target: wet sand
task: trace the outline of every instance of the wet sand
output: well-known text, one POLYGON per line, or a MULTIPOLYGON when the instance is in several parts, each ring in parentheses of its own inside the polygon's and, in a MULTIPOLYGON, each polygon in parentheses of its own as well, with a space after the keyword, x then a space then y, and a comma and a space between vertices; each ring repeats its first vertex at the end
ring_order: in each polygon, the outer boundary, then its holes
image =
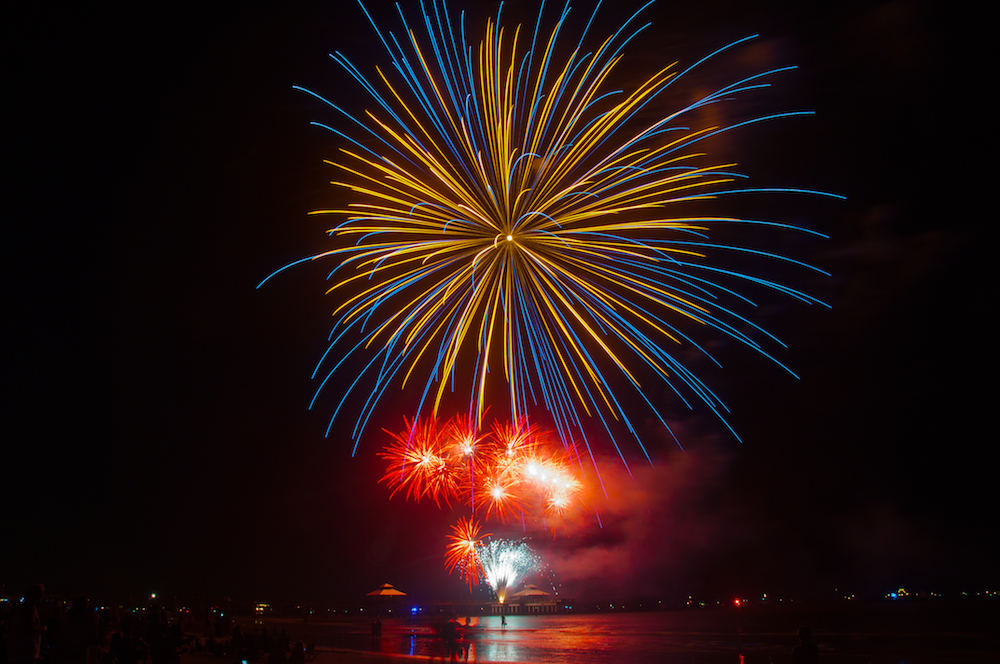
MULTIPOLYGON (((317 648, 315 659, 306 660, 308 664, 399 664, 404 661, 417 662, 448 661, 439 657, 429 657, 417 655, 399 655, 342 649, 317 648)), ((183 654, 180 658, 180 664, 233 664, 232 658, 214 656, 206 654, 183 654)), ((467 661, 473 662, 477 660, 471 658, 467 661)))
MULTIPOLYGON (((473 631, 469 661, 613 664, 625 661, 647 664, 730 664, 738 661, 753 664, 787 661, 798 641, 794 634, 800 624, 812 627, 823 660, 835 664, 936 664, 1000 662, 1000 639, 995 626, 1000 623, 1000 603, 992 601, 941 601, 928 602, 769 606, 710 610, 531 616, 512 617, 509 629, 501 631, 497 617, 485 617, 473 631)), ((266 622, 270 634, 286 628, 292 639, 316 644, 315 664, 402 664, 402 659, 418 662, 445 662, 443 641, 434 637, 430 619, 390 619, 383 622, 383 638, 376 647, 371 641, 369 623, 361 618, 308 623, 280 619, 266 622)), ((234 664, 232 657, 184 655, 180 664, 234 664)))
MULTIPOLYGON (((396 656, 369 652, 344 650, 323 650, 317 652, 316 659, 307 661, 316 664, 400 664, 401 660, 424 661, 432 661, 428 658, 414 657, 403 655, 396 656)), ((185 654, 180 657, 180 664, 232 664, 231 658, 214 656, 202 654, 185 654)))

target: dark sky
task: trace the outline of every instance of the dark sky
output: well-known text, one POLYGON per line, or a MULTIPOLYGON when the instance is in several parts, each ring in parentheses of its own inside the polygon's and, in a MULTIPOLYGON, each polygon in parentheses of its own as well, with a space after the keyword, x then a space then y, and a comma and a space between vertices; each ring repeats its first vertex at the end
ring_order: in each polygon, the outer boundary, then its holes
MULTIPOLYGON (((250 598, 350 598, 387 581, 424 597, 457 594, 462 583, 442 571, 443 542, 453 516, 430 505, 388 500, 376 454, 384 441, 375 427, 352 459, 346 418, 324 439, 334 395, 307 412, 314 385, 308 376, 324 348, 334 299, 324 296, 325 266, 295 268, 258 291, 255 284, 277 267, 326 247, 323 222, 305 216, 335 196, 323 158, 334 157, 338 143, 308 122, 335 120, 321 105, 291 88, 295 83, 361 107, 364 98, 325 54, 337 48, 368 67, 385 61, 360 10, 351 2, 248 2, 91 7, 7 2, 0 12, 4 69, 4 437, 0 578, 8 593, 39 580, 57 594, 221 594, 250 598)), ((986 214, 964 191, 962 168, 973 156, 947 59, 948 35, 935 5, 919 2, 658 2, 649 15, 655 30, 631 52, 641 68, 677 59, 687 63, 734 39, 760 32, 759 44, 731 62, 801 67, 745 112, 814 109, 817 115, 746 132, 729 147, 756 182, 833 190, 849 200, 751 200, 748 214, 769 214, 828 233, 827 243, 776 238, 774 247, 832 272, 832 278, 774 273, 833 305, 830 310, 770 298, 758 318, 790 345, 779 357, 802 377, 798 381, 743 349, 720 347, 725 368, 706 377, 729 404, 741 444, 707 413, 667 407, 687 452, 657 435, 648 440, 657 464, 628 478, 604 449, 611 501, 601 507, 605 523, 553 541, 543 533, 534 540, 566 592, 584 596, 779 594, 881 593, 900 584, 931 590, 979 589, 1000 581, 988 384, 986 214)), ((394 428, 407 409, 397 400, 379 413, 394 428)), ((387 3, 371 3, 380 22, 397 28, 387 3)), ((530 2, 508 3, 509 18, 530 17, 530 2)), ((495 5, 476 4, 473 36, 495 5)), ((706 87, 726 70, 705 71, 706 87)))

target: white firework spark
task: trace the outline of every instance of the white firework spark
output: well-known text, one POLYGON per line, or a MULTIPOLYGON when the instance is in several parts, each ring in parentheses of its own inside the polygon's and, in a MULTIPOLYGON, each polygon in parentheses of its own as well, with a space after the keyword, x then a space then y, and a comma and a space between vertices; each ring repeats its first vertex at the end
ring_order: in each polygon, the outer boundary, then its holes
POLYGON ((514 586, 520 578, 536 568, 538 563, 538 558, 524 541, 499 540, 493 540, 479 548, 478 553, 484 577, 488 585, 492 588, 501 604, 505 602, 508 590, 514 586))

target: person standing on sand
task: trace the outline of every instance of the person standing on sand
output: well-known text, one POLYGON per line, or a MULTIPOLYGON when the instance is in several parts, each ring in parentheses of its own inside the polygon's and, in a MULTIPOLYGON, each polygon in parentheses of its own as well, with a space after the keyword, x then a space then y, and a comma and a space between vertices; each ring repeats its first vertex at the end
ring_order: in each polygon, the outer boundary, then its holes
POLYGON ((445 642, 447 655, 450 661, 457 661, 457 656, 459 635, 457 622, 453 616, 445 625, 442 634, 445 642))
POLYGON ((267 658, 267 664, 287 664, 287 656, 285 648, 280 642, 276 641, 271 644, 270 651, 267 658))
POLYGON ((40 655, 41 635, 46 629, 41 623, 38 611, 44 589, 41 584, 32 584, 27 589, 24 597, 20 606, 12 607, 6 623, 7 633, 7 664, 37 664, 40 655))
POLYGON ((293 647, 290 655, 288 659, 288 664, 305 664, 304 646, 302 641, 297 641, 293 647))
POLYGON ((801 627, 798 631, 798 636, 802 644, 794 649, 792 655, 792 664, 816 664, 818 660, 818 647, 811 642, 811 630, 807 627, 801 627))
POLYGON ((95 613, 90 610, 89 601, 84 597, 78 597, 74 599, 53 646, 55 653, 55 660, 63 664, 86 664, 92 647, 100 646, 98 619, 95 613))

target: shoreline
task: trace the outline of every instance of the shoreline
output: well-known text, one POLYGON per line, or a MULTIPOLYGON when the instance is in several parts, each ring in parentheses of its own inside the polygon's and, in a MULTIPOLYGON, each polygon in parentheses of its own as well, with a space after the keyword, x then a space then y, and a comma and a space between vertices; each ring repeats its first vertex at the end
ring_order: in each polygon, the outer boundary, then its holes
MULTIPOLYGON (((759 664, 786 659, 797 642, 795 632, 801 624, 811 626, 823 660, 836 664, 882 664, 903 659, 921 664, 949 664, 956 661, 975 663, 996 661, 1000 646, 995 628, 1000 606, 991 603, 988 610, 940 611, 948 607, 904 606, 851 607, 850 611, 807 610, 791 612, 732 610, 721 612, 678 612, 671 615, 630 613, 600 616, 536 616, 514 620, 507 631, 496 631, 488 620, 472 643, 468 662, 565 662, 606 664, 630 660, 646 664, 679 661, 694 664, 721 664, 745 658, 748 663, 759 664)), ((309 634, 295 630, 302 622, 279 619, 259 621, 270 630, 287 626, 293 640, 316 643, 314 664, 398 664, 404 659, 420 662, 449 661, 442 648, 408 620, 386 620, 382 644, 369 643, 368 621, 352 619, 321 624, 310 622, 309 634)), ((232 659, 197 652, 182 654, 180 664, 240 664, 232 659)))
MULTIPOLYGON (((316 659, 310 661, 320 664, 399 664, 402 660, 417 662, 448 661, 447 657, 436 657, 421 655, 397 654, 338 648, 316 648, 316 659)), ((180 664, 233 664, 230 658, 217 656, 204 653, 185 653, 180 655, 180 664)), ((459 662, 484 662, 488 660, 481 660, 473 655, 467 660, 458 659, 459 662)), ((512 660, 504 664, 519 664, 512 660)))

